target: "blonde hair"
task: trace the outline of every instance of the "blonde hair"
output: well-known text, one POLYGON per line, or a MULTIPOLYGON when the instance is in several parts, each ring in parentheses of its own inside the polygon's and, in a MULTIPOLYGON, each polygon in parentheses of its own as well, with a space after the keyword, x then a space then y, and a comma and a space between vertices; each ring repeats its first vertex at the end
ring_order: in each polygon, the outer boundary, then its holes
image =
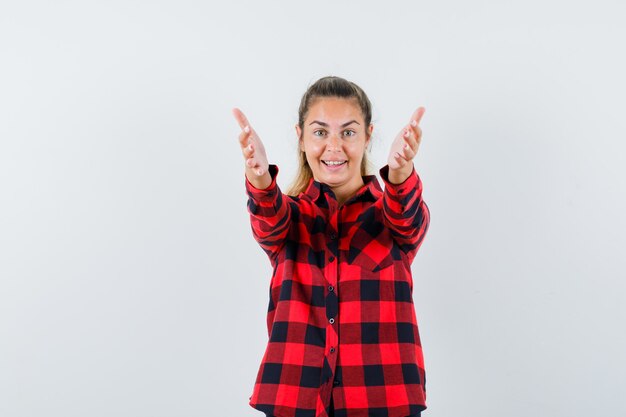
MULTIPOLYGON (((332 76, 328 76, 319 79, 307 89, 301 100, 299 108, 299 117, 298 122, 301 132, 304 132, 304 123, 310 107, 316 99, 324 97, 335 97, 355 100, 360 108, 363 115, 366 130, 366 134, 371 123, 372 113, 372 108, 371 103, 364 91, 356 84, 340 77, 332 76)), ((295 178, 289 188, 287 194, 292 196, 296 196, 305 191, 313 175, 312 171, 307 161, 305 152, 298 149, 298 171, 295 178)), ((362 158, 361 169, 361 176, 367 175, 370 167, 366 152, 362 158)))

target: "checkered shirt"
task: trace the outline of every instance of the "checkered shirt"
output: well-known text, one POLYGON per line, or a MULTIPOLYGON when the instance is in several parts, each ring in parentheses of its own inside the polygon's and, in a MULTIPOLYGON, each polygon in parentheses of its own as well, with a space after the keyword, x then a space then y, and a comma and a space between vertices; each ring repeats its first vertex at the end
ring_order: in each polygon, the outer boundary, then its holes
POLYGON ((335 417, 404 417, 418 413, 426 408, 424 360, 412 296, 413 284, 411 265, 428 229, 430 212, 422 197, 422 183, 415 170, 402 184, 392 185, 388 179, 388 165, 379 170, 386 187, 383 191, 374 175, 363 176, 364 186, 340 207, 329 185, 312 180, 305 192, 296 197, 283 194, 276 182, 278 167, 270 164, 271 184, 265 191, 257 189, 245 180, 253 236, 270 258, 273 271, 269 287, 269 304, 267 314, 268 342, 248 404, 272 417, 327 417, 332 394, 335 417))

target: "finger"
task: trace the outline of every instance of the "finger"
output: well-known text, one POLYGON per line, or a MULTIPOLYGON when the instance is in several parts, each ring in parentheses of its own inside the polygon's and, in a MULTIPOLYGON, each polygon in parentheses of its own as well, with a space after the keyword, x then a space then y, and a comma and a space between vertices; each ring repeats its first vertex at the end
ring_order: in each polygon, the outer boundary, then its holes
POLYGON ((247 159, 246 160, 246 166, 253 169, 258 168, 260 167, 259 163, 256 158, 252 157, 251 157, 247 159))
POLYGON ((421 141, 422 131, 419 125, 413 121, 409 124, 409 125, 412 135, 417 142, 418 143, 421 141))
POLYGON ((388 161, 388 165, 392 168, 396 169, 402 167, 402 159, 397 152, 394 152, 389 156, 388 161))
POLYGON ((242 148, 248 145, 249 143, 249 139, 251 136, 251 131, 248 126, 247 130, 245 127, 244 129, 239 135, 239 141, 242 148))
POLYGON ((416 153, 409 145, 410 144, 405 144, 404 148, 403 149, 403 157, 408 161, 412 160, 415 157, 416 153))
POLYGON ((406 130, 403 136, 404 142, 404 143, 409 145, 410 146, 412 150, 416 151, 419 145, 419 141, 416 137, 416 133, 411 129, 406 129, 406 130))
POLYGON ((249 145, 242 148, 242 152, 245 158, 250 158, 254 157, 254 149, 253 144, 249 144, 249 145))
POLYGON ((244 129, 245 127, 250 125, 250 124, 247 118, 241 110, 237 108, 233 108, 232 110, 233 114, 239 125, 241 129, 244 129))
POLYGON ((400 167, 403 167, 406 163, 407 162, 403 155, 401 153, 397 152, 394 153, 394 158, 397 163, 398 163, 400 167))
POLYGON ((254 174, 259 176, 263 175, 265 171, 264 170, 261 166, 259 162, 254 158, 250 158, 246 160, 246 165, 254 174))
POLYGON ((397 169, 399 169, 403 168, 406 164, 407 163, 400 155, 394 157, 394 162, 393 167, 397 169))
POLYGON ((425 107, 418 107, 420 108, 416 109, 411 117, 411 125, 415 126, 419 125, 420 122, 425 111, 425 107))

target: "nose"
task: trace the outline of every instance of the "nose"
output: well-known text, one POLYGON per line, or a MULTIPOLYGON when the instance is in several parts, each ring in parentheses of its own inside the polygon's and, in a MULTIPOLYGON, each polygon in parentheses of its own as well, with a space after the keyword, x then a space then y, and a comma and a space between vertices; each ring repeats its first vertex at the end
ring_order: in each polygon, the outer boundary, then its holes
POLYGON ((341 148, 341 139, 338 134, 330 134, 329 137, 329 141, 327 146, 327 150, 332 151, 339 151, 341 148))

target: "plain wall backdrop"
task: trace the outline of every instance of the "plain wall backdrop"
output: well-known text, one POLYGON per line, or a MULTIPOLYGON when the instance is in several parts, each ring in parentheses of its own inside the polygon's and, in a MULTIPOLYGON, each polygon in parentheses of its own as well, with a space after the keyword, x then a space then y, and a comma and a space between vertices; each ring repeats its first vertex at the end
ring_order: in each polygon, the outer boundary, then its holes
POLYGON ((617 1, 437 1, 397 2, 335 1, 295 2, 268 0, 214 3, 198 1, 2 1, 0 15, 0 416, 137 417, 263 416, 247 404, 267 340, 266 315, 271 267, 251 235, 244 188, 243 164, 232 107, 241 107, 264 141, 270 161, 280 166, 279 183, 285 189, 295 174, 297 106, 307 86, 324 75, 338 75, 358 83, 374 104, 372 159, 377 170, 385 164, 390 143, 418 105, 425 106, 422 143, 415 163, 432 216, 429 232, 414 263, 414 300, 426 359, 428 417, 573 417, 626 415, 625 261, 626 233, 626 59, 624 53, 626 5, 617 1))

